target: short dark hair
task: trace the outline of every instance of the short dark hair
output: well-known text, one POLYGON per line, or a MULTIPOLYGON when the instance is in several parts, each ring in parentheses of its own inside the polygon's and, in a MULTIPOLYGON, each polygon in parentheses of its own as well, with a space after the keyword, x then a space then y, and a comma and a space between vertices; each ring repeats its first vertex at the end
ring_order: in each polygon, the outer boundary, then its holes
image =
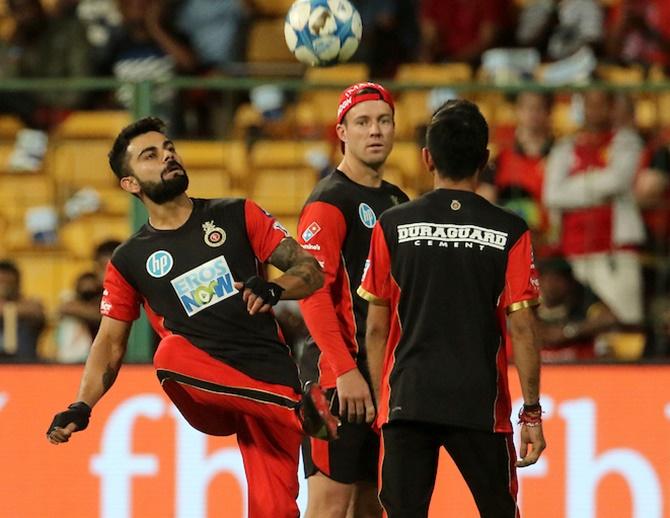
POLYGON ((121 245, 121 241, 113 239, 109 239, 104 241, 97 246, 94 251, 94 258, 97 259, 102 256, 111 256, 116 249, 121 245))
POLYGON ((550 273, 556 273, 566 277, 573 277, 573 271, 569 262, 562 255, 551 255, 540 259, 539 259, 536 264, 538 272, 541 274, 550 273))
POLYGON ((4 260, 0 260, 0 271, 8 272, 14 274, 18 281, 20 281, 20 272, 15 262, 6 259, 4 260))
POLYGON ((466 100, 449 100, 434 113, 426 131, 426 145, 433 160, 439 176, 459 180, 473 176, 482 165, 486 158, 489 131, 487 122, 475 104, 466 100))
POLYGON ((151 132, 158 132, 166 135, 167 129, 166 125, 160 118, 154 117, 144 117, 127 126, 118 134, 108 155, 110 167, 119 180, 127 176, 131 176, 131 172, 128 170, 127 149, 131 141, 138 136, 151 132))
POLYGON ((88 280, 93 280, 98 281, 99 277, 94 272, 90 271, 87 271, 82 273, 77 277, 75 284, 78 286, 81 282, 88 280))

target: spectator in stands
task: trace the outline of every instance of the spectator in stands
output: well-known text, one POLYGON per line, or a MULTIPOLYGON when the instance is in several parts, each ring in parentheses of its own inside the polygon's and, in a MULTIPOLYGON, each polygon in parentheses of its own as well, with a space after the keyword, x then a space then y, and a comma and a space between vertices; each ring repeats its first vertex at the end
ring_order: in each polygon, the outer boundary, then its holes
POLYGON ((670 251, 670 143, 666 142, 655 148, 652 152, 648 165, 639 172, 635 184, 635 197, 638 204, 643 211, 643 215, 648 235, 648 240, 647 244, 649 251, 658 255, 667 255, 670 251))
POLYGON ((649 309, 649 326, 647 333, 643 355, 648 358, 659 357, 668 357, 670 354, 670 298, 668 295, 668 288, 666 284, 664 294, 660 294, 652 300, 649 309))
POLYGON ((59 320, 55 337, 57 349, 56 360, 62 363, 81 363, 85 361, 99 326, 101 318, 100 311, 100 303, 102 295, 102 285, 97 274, 93 272, 87 272, 82 274, 77 278, 74 296, 71 300, 63 302, 59 309, 59 320))
POLYGON ((402 63, 412 62, 417 59, 420 41, 418 19, 420 0, 351 0, 360 13, 364 29, 364 36, 353 59, 366 63, 369 68, 371 78, 391 78, 395 75, 398 65, 402 63))
MULTIPOLYGON (((0 78, 63 78, 89 76, 91 72, 90 54, 83 25, 74 17, 65 15, 59 17, 46 14, 39 0, 8 0, 7 4, 15 22, 14 31, 7 42, 0 41, 0 78)), ((0 99, 0 111, 19 115, 28 126, 46 128, 51 121, 50 114, 37 108, 77 108, 82 100, 82 92, 70 91, 47 91, 34 94, 14 95, 9 96, 4 92, 0 99)))
POLYGON ((542 192, 545 163, 554 141, 551 126, 551 113, 553 98, 550 94, 529 91, 519 93, 516 97, 515 102, 517 125, 515 129, 514 143, 501 149, 496 158, 482 176, 479 193, 491 201, 512 210, 525 219, 531 231, 536 252, 540 250, 545 240, 544 234, 548 231, 548 217, 542 202, 542 192))
POLYGON ((44 328, 46 320, 43 306, 41 302, 35 299, 24 297, 21 292, 21 275, 16 264, 8 260, 0 260, 0 362, 32 362, 38 360, 37 347, 38 339, 44 328))
POLYGON ((94 64, 95 70, 99 70, 103 59, 105 50, 109 44, 112 32, 120 26, 121 22, 121 16, 116 0, 65 0, 73 3, 76 15, 85 27, 87 38, 92 50, 92 60, 94 64))
POLYGON ((244 61, 248 25, 251 12, 248 0, 184 0, 179 8, 177 18, 177 28, 190 40, 201 65, 207 68, 226 70, 231 63, 244 61))
POLYGON ((105 271, 114 251, 122 242, 115 240, 106 240, 96 247, 94 255, 94 270, 80 275, 76 282, 74 296, 63 302, 59 309, 59 320, 55 337, 57 348, 57 360, 62 363, 78 363, 86 360, 93 339, 97 333, 101 321, 100 306, 103 290, 103 282, 105 271))
POLYGON ((627 92, 618 92, 614 94, 614 98, 612 110, 612 125, 615 130, 618 129, 627 127, 636 132, 635 109, 635 102, 632 96, 627 92))
MULTIPOLYGON (((122 17, 122 25, 112 33, 108 46, 105 51, 101 71, 102 75, 112 75, 120 79, 131 81, 151 80, 160 81, 174 77, 178 73, 190 73, 197 69, 198 62, 185 36, 178 34, 169 22, 177 17, 169 15, 174 7, 168 0, 117 0, 122 17)), ((153 90, 154 115, 161 116, 174 122, 176 114, 175 109, 175 93, 171 88, 159 87, 153 90)), ((117 93, 118 100, 124 107, 131 108, 133 96, 132 85, 120 89, 117 93)))
POLYGON ((636 248, 644 241, 644 229, 641 216, 633 194, 633 183, 641 160, 642 140, 628 125, 614 131, 611 118, 613 99, 611 92, 595 88, 584 92, 584 126, 576 135, 568 137, 555 144, 548 158, 543 194, 544 204, 555 211, 555 221, 559 225, 560 249, 570 262, 577 279, 594 291, 603 302, 607 304, 621 323, 634 326, 643 323, 643 301, 641 268, 636 248))
POLYGON ((666 141, 653 148, 647 164, 638 173, 635 184, 635 197, 642 211, 647 237, 644 252, 647 258, 644 264, 644 273, 646 293, 645 299, 649 325, 645 356, 667 356, 670 352, 670 291, 670 279, 666 265, 670 249, 670 144, 666 141))
POLYGON ((440 62, 445 61, 466 62, 477 64, 484 51, 498 44, 509 25, 510 14, 513 10, 513 2, 509 0, 484 0, 477 2, 469 0, 423 0, 421 4, 420 23, 421 41, 420 60, 427 62, 440 62))
MULTIPOLYGON (((89 49, 84 28, 76 17, 65 14, 59 16, 47 14, 39 0, 8 0, 7 5, 15 23, 14 31, 7 41, 0 41, 0 80, 14 78, 65 78, 89 76, 92 70, 89 49)), ((78 91, 63 91, 45 90, 34 92, 3 92, 0 96, 0 113, 11 114, 19 117, 28 129, 17 136, 17 143, 9 164, 12 169, 38 170, 46 147, 46 130, 63 119, 69 110, 80 107, 85 95, 78 91)))
POLYGON ((100 243, 96 248, 94 252, 94 257, 95 271, 101 283, 104 279, 104 277, 107 266, 116 248, 121 245, 121 241, 114 239, 109 239, 100 243))
MULTIPOLYGON (((198 63, 197 72, 202 75, 226 74, 235 75, 246 73, 245 60, 250 23, 256 8, 253 0, 182 0, 176 9, 175 28, 190 42, 198 63)), ((225 135, 230 124, 232 114, 242 101, 243 96, 241 92, 220 92, 209 90, 181 90, 181 101, 185 128, 179 130, 194 136, 225 135)))
POLYGON ((525 4, 520 13, 516 36, 517 41, 520 45, 538 48, 542 51, 542 56, 551 60, 557 60, 565 58, 576 52, 584 46, 589 46, 596 50, 600 49, 604 35, 603 10, 598 0, 534 0, 525 4))
POLYGON ((574 277, 569 263, 561 257, 553 256, 540 260, 537 264, 542 295, 542 302, 537 311, 537 326, 539 341, 542 345, 541 355, 544 362, 553 362, 583 360, 589 360, 607 354, 606 341, 598 338, 603 334, 614 329, 618 323, 617 319, 610 309, 590 290, 578 282, 574 277))
POLYGON ((609 18, 609 27, 606 45, 607 57, 616 62, 624 64, 631 64, 638 63, 646 66, 659 65, 665 68, 670 65, 670 3, 666 0, 622 0, 613 5, 609 18))

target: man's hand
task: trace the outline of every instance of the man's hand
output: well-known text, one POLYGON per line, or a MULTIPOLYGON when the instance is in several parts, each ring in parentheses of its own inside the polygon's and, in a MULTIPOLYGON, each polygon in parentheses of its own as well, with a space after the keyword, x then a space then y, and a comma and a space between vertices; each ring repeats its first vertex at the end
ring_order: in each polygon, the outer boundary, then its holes
POLYGON ((369 385, 356 367, 338 377, 336 383, 339 406, 339 413, 340 417, 352 423, 371 423, 374 419, 376 413, 369 385))
POLYGON ((58 444, 68 442, 71 435, 76 431, 84 430, 88 425, 91 413, 91 409, 89 405, 81 401, 69 405, 68 410, 56 414, 47 432, 47 438, 53 444, 58 444))
POLYGON ((270 282, 257 276, 253 276, 243 283, 238 281, 234 283, 236 289, 243 290, 243 301, 246 302, 249 314, 253 315, 257 313, 261 313, 268 312, 280 299, 284 289, 276 283, 270 282))
POLYGON ((57 445, 63 443, 68 442, 70 437, 74 432, 78 430, 77 425, 73 423, 70 423, 63 428, 59 427, 53 428, 47 435, 48 440, 53 444, 57 445))
POLYGON ((520 434, 520 453, 521 459, 516 462, 516 467, 525 467, 536 463, 541 455, 542 451, 546 448, 546 443, 543 434, 542 424, 531 426, 522 423, 520 434))

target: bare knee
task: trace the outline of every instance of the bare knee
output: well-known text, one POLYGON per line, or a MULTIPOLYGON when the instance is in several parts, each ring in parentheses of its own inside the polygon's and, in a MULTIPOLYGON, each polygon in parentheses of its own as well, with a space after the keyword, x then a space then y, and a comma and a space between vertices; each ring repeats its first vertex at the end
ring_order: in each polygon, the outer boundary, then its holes
POLYGON ((308 503, 305 518, 346 518, 347 514, 347 510, 354 491, 354 484, 344 484, 330 479, 321 473, 318 473, 308 478, 308 503))

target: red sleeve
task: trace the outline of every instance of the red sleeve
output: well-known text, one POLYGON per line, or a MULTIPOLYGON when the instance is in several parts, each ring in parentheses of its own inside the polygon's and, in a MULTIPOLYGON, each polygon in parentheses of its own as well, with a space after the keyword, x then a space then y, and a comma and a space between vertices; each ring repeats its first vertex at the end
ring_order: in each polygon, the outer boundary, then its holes
POLYGON ((366 262, 361 284, 358 290, 359 295, 370 302, 377 300, 391 300, 391 265, 390 254, 382 228, 379 222, 375 226, 372 233, 369 255, 366 262))
POLYGON ((514 245, 509 253, 506 274, 505 288, 502 299, 502 306, 506 308, 507 313, 539 304, 539 284, 537 272, 534 263, 530 232, 526 231, 514 245))
POLYGON ((272 216, 267 212, 260 208, 257 204, 250 200, 245 200, 245 218, 247 233, 250 242, 255 255, 261 262, 266 262, 279 244, 285 238, 290 236, 287 230, 272 216))
POLYGON ((324 286, 310 296, 300 301, 300 306, 307 328, 336 375, 339 376, 355 368, 356 364, 342 336, 331 292, 341 264, 341 248, 345 238, 347 229, 344 217, 340 210, 331 204, 320 202, 315 202, 307 205, 300 216, 297 239, 303 248, 316 257, 324 272, 324 286))
POLYGON ((131 286, 111 262, 109 262, 106 269, 103 285, 104 285, 103 295, 100 306, 100 311, 102 315, 110 317, 117 320, 131 322, 138 318, 142 298, 138 292, 131 286))

